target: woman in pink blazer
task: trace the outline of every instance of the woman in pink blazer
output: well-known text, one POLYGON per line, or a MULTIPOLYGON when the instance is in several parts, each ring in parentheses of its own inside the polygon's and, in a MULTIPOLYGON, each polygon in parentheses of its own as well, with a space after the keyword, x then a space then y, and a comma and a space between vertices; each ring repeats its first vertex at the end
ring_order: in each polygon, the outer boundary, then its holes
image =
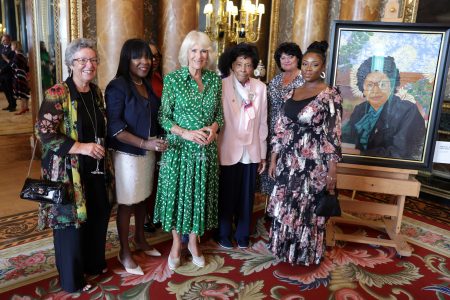
POLYGON ((258 53, 255 46, 245 43, 241 43, 225 51, 219 59, 219 68, 224 78, 222 82, 222 97, 225 125, 219 134, 219 152, 220 168, 219 191, 219 227, 217 239, 220 246, 227 249, 232 248, 231 235, 233 219, 236 226, 234 237, 240 249, 246 249, 249 245, 249 236, 255 188, 256 174, 264 172, 267 147, 266 140, 268 134, 267 115, 267 100, 266 85, 258 80, 250 77, 258 62, 258 53))

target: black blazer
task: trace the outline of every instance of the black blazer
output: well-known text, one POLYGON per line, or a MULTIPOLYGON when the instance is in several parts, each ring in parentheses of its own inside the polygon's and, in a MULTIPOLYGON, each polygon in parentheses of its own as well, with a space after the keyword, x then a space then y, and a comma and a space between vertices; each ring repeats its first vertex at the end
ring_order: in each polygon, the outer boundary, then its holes
POLYGON ((157 120, 158 111, 160 106, 160 102, 153 92, 149 83, 145 79, 143 80, 148 92, 149 98, 145 99, 140 95, 134 85, 124 77, 119 77, 112 80, 106 88, 105 94, 107 118, 107 131, 109 148, 123 152, 138 155, 145 155, 146 150, 121 142, 116 138, 117 134, 124 130, 146 140, 150 136, 156 136, 159 132, 157 120))

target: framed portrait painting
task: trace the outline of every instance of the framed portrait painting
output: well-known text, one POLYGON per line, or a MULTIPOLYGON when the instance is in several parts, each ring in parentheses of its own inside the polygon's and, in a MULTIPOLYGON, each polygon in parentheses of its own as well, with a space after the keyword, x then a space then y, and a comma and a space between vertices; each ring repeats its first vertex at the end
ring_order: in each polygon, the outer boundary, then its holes
POLYGON ((334 21, 331 38, 330 59, 328 74, 329 84, 339 87, 343 100, 342 131, 342 148, 344 162, 410 169, 426 169, 430 167, 433 156, 437 124, 439 120, 440 108, 445 88, 445 83, 449 60, 448 48, 449 40, 449 27, 426 24, 389 23, 342 21, 334 21))

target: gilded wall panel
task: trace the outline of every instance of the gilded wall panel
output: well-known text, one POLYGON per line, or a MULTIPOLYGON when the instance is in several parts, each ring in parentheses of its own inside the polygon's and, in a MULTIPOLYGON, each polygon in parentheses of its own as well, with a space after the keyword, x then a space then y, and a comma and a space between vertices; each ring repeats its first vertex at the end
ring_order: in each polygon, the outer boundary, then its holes
POLYGON ((279 25, 278 41, 277 45, 278 45, 283 42, 290 41, 291 41, 292 37, 293 21, 293 16, 295 0, 282 0, 282 2, 280 6, 279 25))
POLYGON ((94 40, 96 40, 97 33, 96 30, 96 1, 94 0, 82 0, 82 22, 83 36, 84 38, 88 38, 94 40))

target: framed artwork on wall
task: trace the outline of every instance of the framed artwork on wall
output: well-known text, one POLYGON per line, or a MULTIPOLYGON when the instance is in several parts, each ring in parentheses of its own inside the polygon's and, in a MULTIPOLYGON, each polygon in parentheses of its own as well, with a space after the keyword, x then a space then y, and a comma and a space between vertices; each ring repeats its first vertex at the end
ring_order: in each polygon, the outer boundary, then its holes
POLYGON ((331 35, 330 60, 328 71, 329 85, 339 86, 343 99, 342 134, 342 148, 344 162, 410 169, 426 169, 430 167, 434 150, 434 146, 442 99, 444 95, 446 77, 449 61, 449 27, 427 24, 385 23, 373 22, 334 21, 331 35))

